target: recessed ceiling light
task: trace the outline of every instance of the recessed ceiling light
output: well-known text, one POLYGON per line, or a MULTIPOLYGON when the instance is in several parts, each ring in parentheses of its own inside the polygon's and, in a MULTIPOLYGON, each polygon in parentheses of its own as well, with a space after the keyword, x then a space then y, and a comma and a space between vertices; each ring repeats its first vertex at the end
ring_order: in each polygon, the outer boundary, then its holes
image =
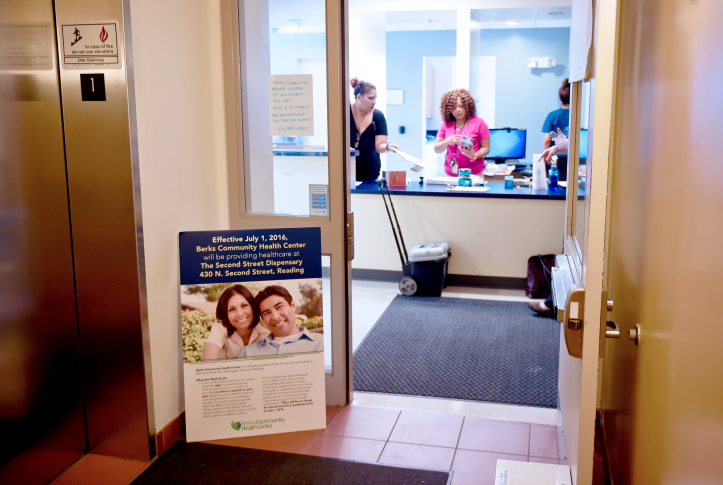
POLYGON ((560 15, 564 15, 564 13, 562 12, 556 11, 554 12, 549 12, 548 15, 555 15, 553 16, 560 15))
POLYGON ((518 25, 518 22, 516 21, 508 21, 504 23, 507 25, 518 25))

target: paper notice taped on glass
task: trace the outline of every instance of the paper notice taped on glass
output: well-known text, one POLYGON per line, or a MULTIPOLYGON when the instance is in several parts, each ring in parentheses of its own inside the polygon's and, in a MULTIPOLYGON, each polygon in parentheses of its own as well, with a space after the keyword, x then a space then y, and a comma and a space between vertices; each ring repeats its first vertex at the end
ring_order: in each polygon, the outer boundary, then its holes
POLYGON ((415 165, 412 169, 413 171, 418 172, 424 168, 431 171, 435 171, 436 169, 435 167, 431 167, 427 164, 426 164, 421 160, 407 153, 395 148, 390 148, 389 151, 397 154, 407 161, 415 165))

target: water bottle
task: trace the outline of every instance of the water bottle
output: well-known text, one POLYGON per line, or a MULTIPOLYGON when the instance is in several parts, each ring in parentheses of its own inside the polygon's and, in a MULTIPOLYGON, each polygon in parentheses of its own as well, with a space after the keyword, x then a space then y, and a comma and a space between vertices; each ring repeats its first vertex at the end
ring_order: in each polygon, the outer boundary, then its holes
POLYGON ((556 162, 557 161, 553 159, 551 163, 551 168, 549 169, 548 182, 549 188, 557 188, 559 180, 559 172, 557 168, 556 162))

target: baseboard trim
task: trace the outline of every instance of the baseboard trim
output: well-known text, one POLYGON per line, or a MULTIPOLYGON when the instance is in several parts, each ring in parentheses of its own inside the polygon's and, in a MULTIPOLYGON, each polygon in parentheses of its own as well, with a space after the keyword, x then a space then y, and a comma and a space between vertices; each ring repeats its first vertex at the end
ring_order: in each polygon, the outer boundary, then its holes
POLYGON ((183 411, 173 419, 162 429, 156 434, 156 444, 157 456, 160 456, 185 435, 185 411, 183 411))
MULTIPOLYGON (((446 280, 446 286, 477 287, 511 289, 525 289, 526 285, 526 278, 520 278, 468 275, 448 274, 446 280)), ((377 270, 354 268, 352 272, 352 279, 391 282, 398 282, 402 279, 403 275, 402 271, 377 270)))

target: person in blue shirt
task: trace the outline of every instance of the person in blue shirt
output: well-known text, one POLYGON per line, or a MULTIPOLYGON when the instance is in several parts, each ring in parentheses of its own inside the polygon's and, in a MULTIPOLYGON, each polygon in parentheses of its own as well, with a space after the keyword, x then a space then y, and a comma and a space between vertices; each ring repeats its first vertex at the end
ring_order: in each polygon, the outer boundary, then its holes
MULTIPOLYGON (((562 104, 561 108, 553 111, 548 114, 542 128, 542 132, 545 133, 542 146, 543 152, 552 146, 552 138, 549 132, 557 132, 559 128, 564 135, 568 137, 569 119, 570 85, 568 79, 565 79, 562 84, 558 92, 560 100, 562 104)), ((557 165, 560 175, 559 181, 565 181, 567 176, 567 156, 557 153, 557 165)))
POLYGON ((271 331, 271 335, 248 345, 244 348, 239 358, 255 356, 284 354, 306 352, 318 352, 323 351, 323 334, 311 333, 304 327, 296 327, 295 304, 291 295, 286 288, 276 285, 272 285, 265 288, 255 296, 258 313, 266 326, 271 331))

